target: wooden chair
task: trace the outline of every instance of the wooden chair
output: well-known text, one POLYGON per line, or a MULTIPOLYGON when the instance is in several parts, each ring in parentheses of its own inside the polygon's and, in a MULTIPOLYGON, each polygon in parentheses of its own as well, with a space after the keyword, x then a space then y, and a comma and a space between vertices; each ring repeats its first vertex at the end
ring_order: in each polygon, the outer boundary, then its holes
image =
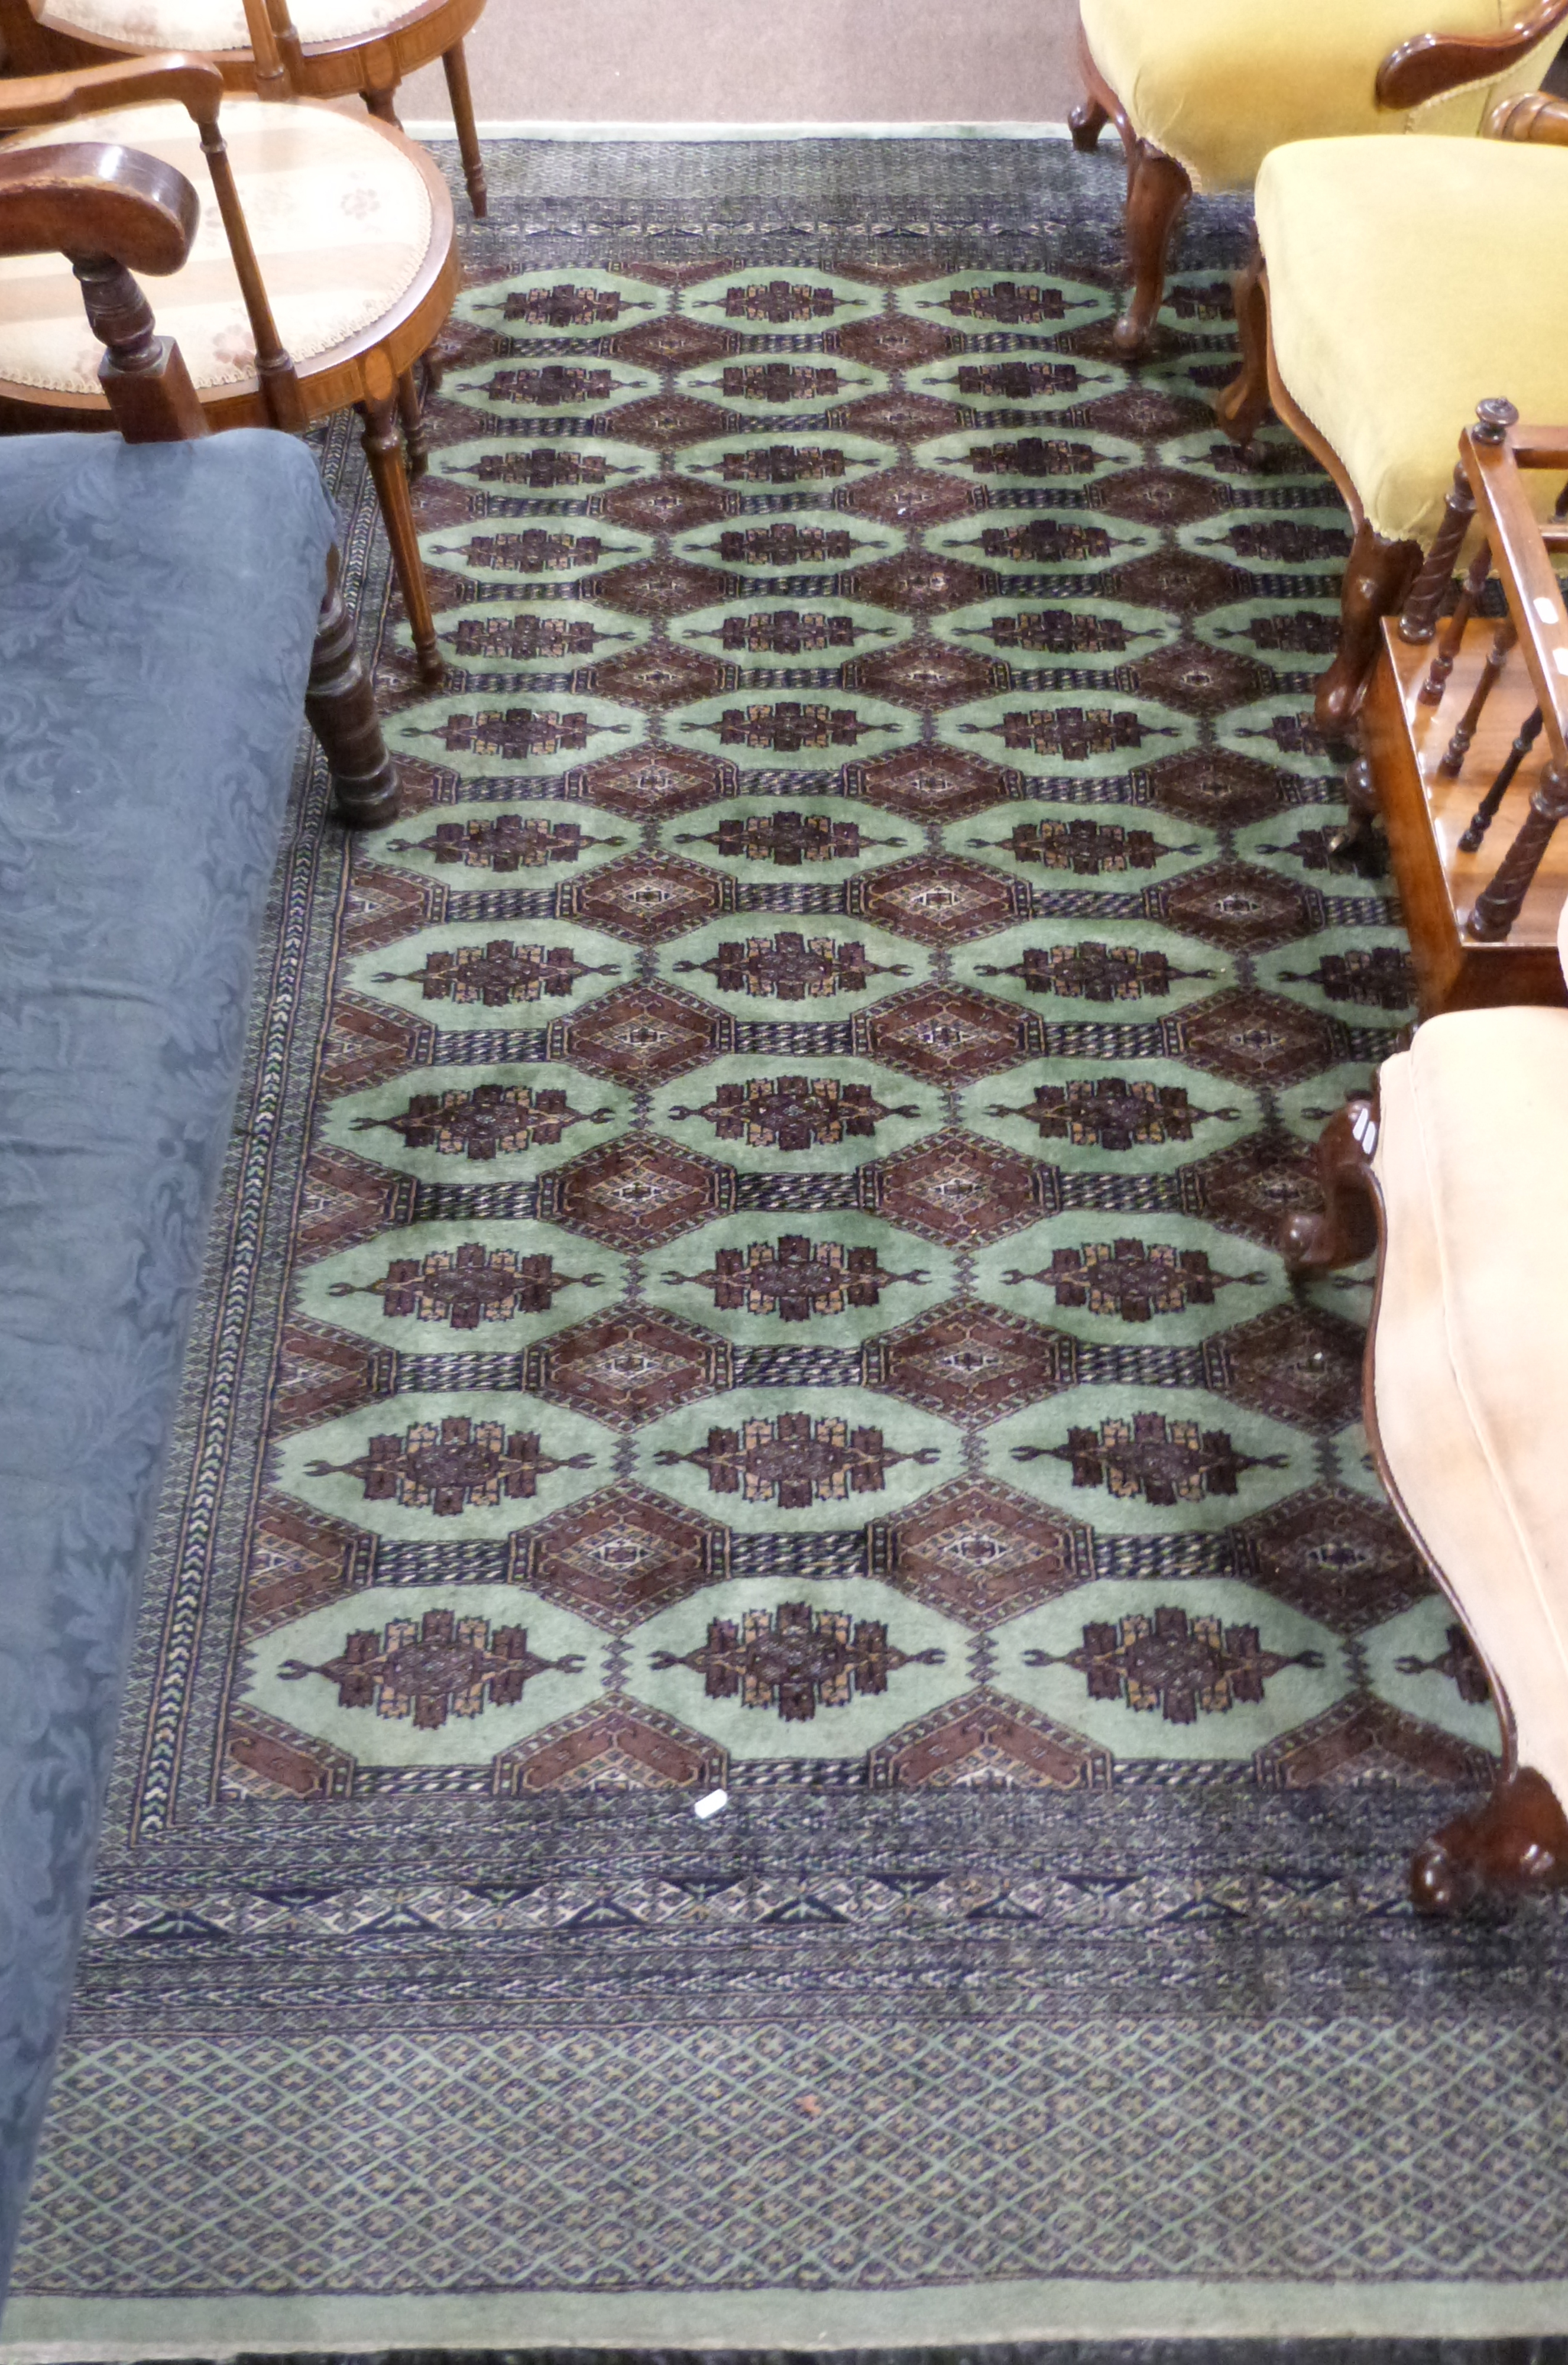
MULTIPOLYGON (((1255 193, 1260 253, 1237 285, 1243 366, 1217 405, 1221 424, 1238 443, 1248 443, 1270 406, 1329 473, 1350 509, 1355 534, 1341 587, 1338 646, 1316 691, 1316 723, 1329 736, 1347 732, 1359 712, 1380 644, 1381 618, 1401 609, 1400 636, 1408 644, 1430 641, 1461 546, 1438 541, 1452 481, 1455 438, 1505 377, 1509 398, 1526 420, 1568 419, 1568 342, 1554 298, 1568 228, 1568 161, 1551 151, 1568 143, 1568 106, 1537 92, 1495 108, 1481 139, 1313 140, 1277 148, 1263 162, 1255 193)), ((1550 513, 1555 488, 1543 484, 1536 496, 1550 513)))
MULTIPOLYGON (((183 352, 194 390, 212 428, 270 424, 293 432, 352 404, 356 409, 422 676, 438 681, 442 668, 399 438, 399 414, 416 469, 423 457, 414 365, 445 322, 457 276, 453 209, 443 179, 425 151, 384 123, 318 103, 232 98, 223 107, 223 78, 211 60, 173 54, 0 84, 0 115, 24 130, 0 156, 81 140, 134 146, 212 189, 189 259, 170 281, 160 314, 183 352)), ((73 315, 74 285, 59 259, 41 255, 0 263, 0 407, 19 424, 107 422, 93 353, 73 315)))
POLYGON ((1568 1404, 1568 1255, 1561 1218, 1563 1171, 1568 1168, 1568 1008, 1514 1007, 1451 1012, 1420 1026, 1410 1048, 1383 1064, 1375 1089, 1330 1119, 1317 1149, 1324 1213, 1288 1218, 1279 1245, 1290 1267, 1305 1274, 1356 1261, 1377 1249, 1377 1290, 1364 1366, 1363 1415, 1379 1474, 1395 1511, 1461 1620, 1487 1676, 1501 1727, 1502 1762, 1491 1797, 1441 1829, 1413 1857, 1409 1883, 1417 1910, 1436 1915, 1552 1889, 1568 1879, 1568 1468, 1562 1438, 1568 1404))
POLYGON ((328 98, 361 94, 374 115, 396 128, 395 94, 403 78, 439 57, 447 84, 469 199, 477 218, 487 211, 486 176, 476 129, 464 40, 483 12, 481 0, 298 0, 301 24, 275 31, 256 27, 239 0, 0 0, 0 39, 14 71, 35 75, 99 63, 111 57, 179 50, 213 55, 230 91, 328 98))
POLYGON ((1193 191, 1240 190, 1251 186, 1269 151, 1285 142, 1319 137, 1413 130, 1473 135, 1495 102, 1539 82, 1562 38, 1568 0, 1540 0, 1512 26, 1499 27, 1499 0, 1321 0, 1313 7, 1296 0, 1080 0, 1080 49, 1086 96, 1070 118, 1074 144, 1090 151, 1109 121, 1122 139, 1127 167, 1126 232, 1134 284, 1113 336, 1117 352, 1131 359, 1146 353, 1160 306, 1170 242, 1180 214, 1193 191), (1427 30, 1433 13, 1447 20, 1443 32, 1427 30))

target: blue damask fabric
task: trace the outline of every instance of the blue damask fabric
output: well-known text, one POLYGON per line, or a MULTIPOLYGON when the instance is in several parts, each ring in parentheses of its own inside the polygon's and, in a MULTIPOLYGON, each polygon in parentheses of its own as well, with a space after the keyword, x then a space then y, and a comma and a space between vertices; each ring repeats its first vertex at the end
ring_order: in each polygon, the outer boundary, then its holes
POLYGON ((0 440, 0 2293, 4 2284, 72 1979, 123 1676, 207 1227, 231 1117, 257 933, 280 834, 333 519, 306 449, 273 432, 236 432, 193 444, 129 448, 106 434, 0 440))

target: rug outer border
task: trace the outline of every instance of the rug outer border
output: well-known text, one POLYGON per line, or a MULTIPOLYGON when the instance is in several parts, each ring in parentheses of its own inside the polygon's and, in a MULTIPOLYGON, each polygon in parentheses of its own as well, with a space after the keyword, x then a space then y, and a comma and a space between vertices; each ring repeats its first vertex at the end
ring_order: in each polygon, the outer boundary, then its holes
POLYGON ((169 2299, 14 2297, 0 2326, 0 2365, 143 2365, 143 2360, 295 2353, 313 2348, 361 2355, 398 2348, 485 2350, 540 2347, 841 2350, 868 2346, 924 2349, 954 2342, 1185 2337, 1540 2337, 1568 2332, 1568 2281, 1335 2282, 1063 2280, 958 2283, 868 2292, 809 2293, 792 2290, 589 2293, 566 2292, 169 2299))

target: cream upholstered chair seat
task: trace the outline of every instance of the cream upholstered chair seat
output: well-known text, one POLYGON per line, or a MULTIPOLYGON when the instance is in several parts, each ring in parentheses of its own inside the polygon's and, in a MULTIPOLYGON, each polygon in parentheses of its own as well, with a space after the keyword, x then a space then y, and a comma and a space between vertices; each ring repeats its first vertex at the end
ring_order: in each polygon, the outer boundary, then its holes
MULTIPOLYGON (((1383 1207, 1379 1286, 1369 1359, 1369 1410, 1385 1477, 1402 1518, 1439 1576, 1485 1664, 1506 1724, 1504 1774, 1489 1807, 1448 1827, 1415 1861, 1416 1901, 1439 1908, 1464 1902, 1483 1886, 1516 1890, 1568 1878, 1568 1232, 1562 1218, 1568 1161, 1568 1009, 1514 1006, 1448 1013, 1420 1026, 1409 1049, 1382 1065, 1374 1142, 1367 1109, 1353 1126, 1383 1207)), ((1357 1253, 1350 1238, 1319 1263, 1357 1253)), ((1558 953, 1568 947, 1566 912, 1558 953)))
MULTIPOLYGON (((90 39, 126 48, 160 47, 214 54, 242 50, 251 44, 241 0, 70 0, 69 16, 73 28, 90 39)), ((414 0, 298 0, 292 12, 296 28, 305 44, 350 40, 382 32, 409 13, 414 0)))
MULTIPOLYGON (((283 344, 297 364, 327 353, 382 319, 411 287, 431 248, 432 212, 427 182, 409 154, 364 121, 318 103, 268 103, 235 96, 223 106, 222 126, 245 214, 283 344)), ((247 384, 255 375, 252 335, 196 131, 184 107, 162 105, 84 117, 24 135, 12 145, 28 147, 90 140, 114 141, 155 156, 182 171, 202 196, 202 222, 188 263, 154 290, 160 331, 176 340, 198 390, 247 384)), ((87 330, 75 281, 60 256, 39 256, 0 263, 0 382, 97 398, 99 349, 87 330)))
POLYGON ((1535 87, 1562 37, 1555 30, 1502 74, 1408 108, 1382 108, 1375 99, 1379 66, 1401 44, 1437 27, 1447 34, 1496 36, 1522 13, 1518 0, 1081 0, 1081 27, 1090 56, 1124 107, 1137 136, 1178 161, 1197 191, 1250 186, 1267 152, 1282 142, 1308 138, 1417 130, 1473 136, 1497 99, 1535 87))
MULTIPOLYGON (((1457 437, 1484 397, 1506 396, 1525 421, 1542 424, 1568 419, 1568 320, 1552 298, 1568 249, 1568 157, 1553 147, 1473 138, 1390 141, 1341 139, 1306 140, 1272 151, 1259 172, 1255 211, 1268 280, 1269 328, 1278 375, 1285 392, 1337 457, 1372 529, 1389 542, 1431 543, 1453 477, 1457 437)), ((1558 485, 1541 475, 1531 488, 1549 510, 1558 485)))

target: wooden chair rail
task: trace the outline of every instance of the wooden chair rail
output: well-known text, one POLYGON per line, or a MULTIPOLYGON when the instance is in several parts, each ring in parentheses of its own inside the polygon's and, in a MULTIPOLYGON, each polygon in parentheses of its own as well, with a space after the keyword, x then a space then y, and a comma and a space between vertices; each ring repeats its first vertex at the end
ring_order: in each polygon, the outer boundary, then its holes
POLYGON ((1374 87, 1377 103, 1386 108, 1410 109, 1444 94, 1504 73, 1554 30, 1568 16, 1568 0, 1539 0, 1539 4, 1506 30, 1494 35, 1421 34, 1399 45, 1381 64, 1374 87))

